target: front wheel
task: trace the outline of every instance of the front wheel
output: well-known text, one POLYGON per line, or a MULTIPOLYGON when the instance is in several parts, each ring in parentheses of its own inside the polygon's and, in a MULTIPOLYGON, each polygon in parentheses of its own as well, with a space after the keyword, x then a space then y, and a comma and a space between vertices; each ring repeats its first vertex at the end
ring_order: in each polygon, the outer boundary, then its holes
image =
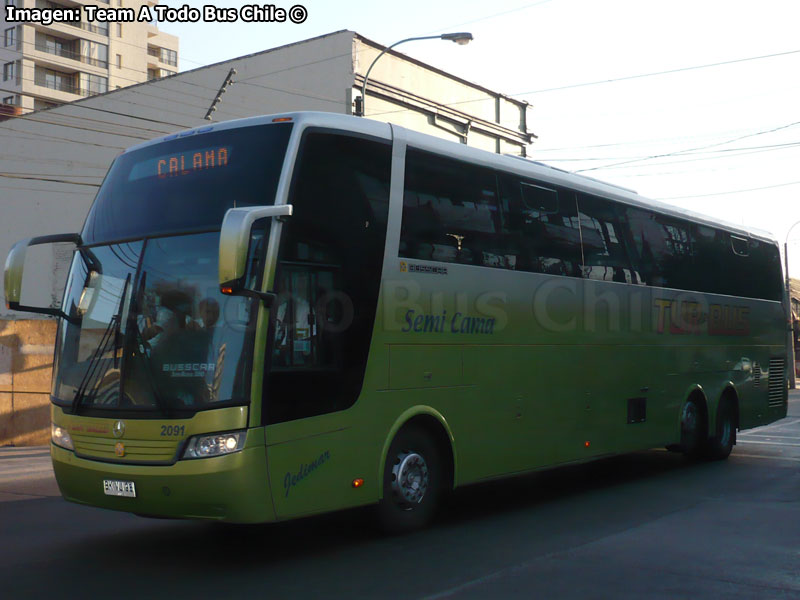
POLYGON ((428 524, 434 515, 443 490, 443 471, 441 455, 436 445, 428 434, 418 428, 409 428, 400 431, 391 444, 384 467, 383 486, 383 497, 377 508, 379 524, 385 532, 396 534, 418 529, 428 524))

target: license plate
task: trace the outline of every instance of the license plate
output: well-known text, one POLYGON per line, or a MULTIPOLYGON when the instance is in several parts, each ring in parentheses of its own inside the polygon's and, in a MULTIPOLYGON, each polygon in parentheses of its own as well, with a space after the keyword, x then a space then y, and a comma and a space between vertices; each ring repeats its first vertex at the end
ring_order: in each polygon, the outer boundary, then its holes
POLYGON ((125 497, 136 497, 136 494, 134 482, 130 481, 112 480, 104 480, 103 483, 105 495, 125 497))

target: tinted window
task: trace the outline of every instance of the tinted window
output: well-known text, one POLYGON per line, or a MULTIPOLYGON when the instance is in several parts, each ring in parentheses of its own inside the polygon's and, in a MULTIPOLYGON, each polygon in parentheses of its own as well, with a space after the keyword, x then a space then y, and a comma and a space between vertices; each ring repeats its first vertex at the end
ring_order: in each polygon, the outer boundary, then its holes
POLYGON ((739 277, 741 295, 778 301, 782 300, 784 292, 782 277, 782 271, 779 252, 776 245, 756 240, 748 239, 747 257, 736 256, 741 264, 739 277))
POLYGON ((750 239, 749 258, 752 285, 755 297, 778 301, 782 300, 784 292, 782 277, 782 271, 779 251, 777 245, 750 239))
POLYGON ((682 289, 692 289, 691 283, 693 264, 690 224, 684 221, 656 214, 643 209, 619 205, 620 216, 625 220, 629 229, 633 248, 638 259, 638 272, 646 284, 652 286, 682 289))
POLYGON ((403 213, 400 248, 400 257, 515 269, 514 256, 507 255, 502 238, 497 199, 496 178, 491 170, 409 148, 406 163, 403 213))
POLYGON ((629 254, 628 247, 634 247, 631 230, 627 221, 625 211, 619 204, 600 198, 579 194, 578 201, 583 249, 583 276, 590 279, 637 284, 644 283, 629 254))
POLYGON ((153 235, 219 227, 226 211, 233 207, 273 204, 291 126, 287 124, 272 124, 203 133, 153 145, 121 155, 114 163, 99 191, 82 233, 83 241, 88 244, 153 235))
POLYGON ((279 297, 272 311, 270 358, 265 389, 264 420, 270 424, 341 410, 352 405, 360 392, 367 360, 377 304, 384 250, 388 210, 391 152, 390 143, 309 130, 305 133, 288 201, 294 206, 293 216, 283 225, 274 288, 279 297))
POLYGON ((511 257, 518 270, 580 277, 580 233, 574 192, 508 174, 500 174, 501 202, 504 218, 503 231, 505 238, 506 254, 511 257))

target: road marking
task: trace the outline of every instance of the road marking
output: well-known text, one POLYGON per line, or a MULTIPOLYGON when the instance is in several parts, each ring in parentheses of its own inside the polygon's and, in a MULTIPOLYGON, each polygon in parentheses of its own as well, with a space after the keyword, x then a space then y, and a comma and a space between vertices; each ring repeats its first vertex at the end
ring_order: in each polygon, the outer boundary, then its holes
POLYGON ((779 438, 800 439, 800 435, 784 435, 769 433, 771 434, 764 433, 754 434, 748 433, 740 434, 740 436, 745 438, 750 436, 759 437, 765 437, 770 438, 775 437, 779 438))
POLYGON ((758 427, 748 431, 755 432, 766 431, 779 428, 791 426, 800 423, 800 419, 794 419, 790 421, 781 420, 771 424, 758 427))
POLYGON ((733 457, 742 457, 762 459, 767 459, 784 460, 796 462, 800 462, 800 458, 778 456, 774 455, 762 455, 742 453, 737 453, 730 455, 733 457))
POLYGON ((737 444, 755 444, 777 446, 796 447, 800 447, 800 443, 790 443, 776 442, 772 442, 753 440, 737 440, 737 444))

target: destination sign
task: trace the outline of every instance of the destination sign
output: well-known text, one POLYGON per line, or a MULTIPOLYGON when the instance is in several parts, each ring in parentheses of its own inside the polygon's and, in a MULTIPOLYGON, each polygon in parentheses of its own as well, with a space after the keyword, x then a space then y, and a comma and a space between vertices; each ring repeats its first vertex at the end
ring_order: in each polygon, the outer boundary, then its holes
POLYGON ((216 169, 228 166, 229 162, 230 148, 223 146, 204 149, 188 151, 164 156, 150 161, 157 177, 163 178, 187 175, 196 171, 216 169))

